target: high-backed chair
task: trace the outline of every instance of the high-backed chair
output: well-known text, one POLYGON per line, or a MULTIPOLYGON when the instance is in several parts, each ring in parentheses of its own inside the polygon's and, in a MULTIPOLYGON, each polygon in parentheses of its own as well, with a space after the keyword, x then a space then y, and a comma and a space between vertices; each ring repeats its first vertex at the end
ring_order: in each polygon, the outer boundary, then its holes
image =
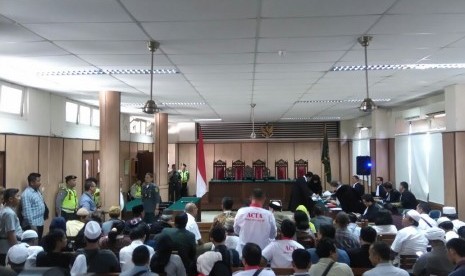
POLYGON ((264 178, 265 171, 266 167, 266 163, 260 159, 253 162, 252 165, 254 172, 254 178, 258 180, 260 180, 264 178))
POLYGON ((233 162, 232 165, 234 175, 234 179, 237 180, 243 180, 244 176, 244 172, 245 162, 241 160, 237 160, 233 162))
POLYGON ((275 161, 275 171, 276 179, 280 180, 287 179, 288 177, 288 161, 286 161, 282 159, 275 161))
POLYGON ((296 179, 302 177, 307 173, 308 169, 308 161, 306 160, 301 159, 294 162, 295 173, 295 177, 296 179))
POLYGON ((221 160, 219 160, 214 162, 213 163, 213 179, 217 180, 221 180, 225 179, 226 173, 226 162, 221 160))

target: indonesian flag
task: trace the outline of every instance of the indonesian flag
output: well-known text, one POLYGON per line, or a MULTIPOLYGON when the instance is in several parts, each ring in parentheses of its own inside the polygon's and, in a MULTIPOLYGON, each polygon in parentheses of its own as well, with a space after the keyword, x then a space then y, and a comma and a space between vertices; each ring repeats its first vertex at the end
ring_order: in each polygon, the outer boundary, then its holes
POLYGON ((197 181, 196 188, 196 196, 198 197, 202 197, 207 191, 206 174, 205 159, 204 150, 203 137, 202 132, 200 126, 199 127, 199 139, 197 147, 197 174, 196 183, 197 181))

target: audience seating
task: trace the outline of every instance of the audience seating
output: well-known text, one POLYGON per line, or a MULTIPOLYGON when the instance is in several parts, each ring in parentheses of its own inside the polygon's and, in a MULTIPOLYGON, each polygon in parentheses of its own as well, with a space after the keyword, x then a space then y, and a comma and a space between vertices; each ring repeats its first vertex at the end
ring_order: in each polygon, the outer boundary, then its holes
POLYGON ((395 234, 381 234, 377 236, 377 240, 379 241, 383 241, 389 245, 390 246, 391 246, 396 236, 395 234))
POLYGON ((197 222, 201 236, 203 242, 208 242, 210 241, 210 237, 209 234, 212 224, 212 222, 197 222))
POLYGON ((418 258, 418 256, 416 255, 400 255, 400 268, 405 269, 403 270, 411 271, 418 258))

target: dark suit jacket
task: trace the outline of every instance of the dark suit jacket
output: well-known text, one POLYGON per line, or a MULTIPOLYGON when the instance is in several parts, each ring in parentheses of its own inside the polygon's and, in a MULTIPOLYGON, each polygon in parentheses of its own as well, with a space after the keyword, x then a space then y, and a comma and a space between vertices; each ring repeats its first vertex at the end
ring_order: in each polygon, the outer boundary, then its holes
POLYGON ((374 222, 377 216, 379 209, 376 205, 377 204, 372 204, 368 209, 366 214, 362 215, 363 220, 364 219, 366 219, 370 222, 374 222))
POLYGON ((361 201, 360 197, 356 191, 351 186, 347 185, 342 185, 336 192, 335 194, 340 203, 342 210, 346 212, 347 213, 351 212, 358 213, 363 213, 365 207, 361 201))
MULTIPOLYGON (((384 187, 382 186, 384 185, 380 185, 379 188, 379 197, 383 198, 381 199, 385 199, 385 198, 387 194, 387 193, 384 187)), ((378 186, 376 187, 374 192, 372 192, 372 194, 375 198, 376 194, 376 189, 378 189, 378 186)))
POLYGON ((291 197, 289 203, 289 210, 293 212, 294 212, 296 208, 300 205, 304 205, 311 214, 313 211, 314 203, 312 199, 311 200, 312 191, 310 190, 304 177, 301 177, 296 180, 297 181, 293 184, 291 192, 291 197))
POLYGON ((310 179, 308 183, 308 186, 309 188, 313 193, 321 195, 322 193, 322 188, 321 181, 315 182, 314 183, 312 179, 310 179))
POLYGON ((196 244, 195 235, 189 231, 185 229, 173 228, 164 228, 160 234, 165 234, 169 236, 173 242, 174 246, 173 250, 178 251, 178 254, 181 258, 186 270, 190 268, 194 264, 196 260, 196 244))
POLYGON ((363 185, 362 184, 358 182, 357 184, 356 182, 354 186, 352 183, 353 188, 355 189, 357 193, 360 197, 364 195, 365 191, 365 189, 363 185))
POLYGON ((417 203, 418 205, 417 200, 413 193, 412 193, 409 191, 404 191, 401 195, 401 199, 400 199, 402 207, 402 208, 407 209, 416 209, 417 203))
POLYGON ((394 189, 389 193, 391 194, 386 194, 386 199, 384 201, 385 203, 389 203, 398 202, 400 201, 400 192, 394 189))
POLYGON ((369 258, 369 249, 370 245, 369 244, 365 244, 358 248, 352 249, 347 251, 348 254, 350 259, 350 266, 356 268, 372 268, 373 266, 370 261, 369 258))

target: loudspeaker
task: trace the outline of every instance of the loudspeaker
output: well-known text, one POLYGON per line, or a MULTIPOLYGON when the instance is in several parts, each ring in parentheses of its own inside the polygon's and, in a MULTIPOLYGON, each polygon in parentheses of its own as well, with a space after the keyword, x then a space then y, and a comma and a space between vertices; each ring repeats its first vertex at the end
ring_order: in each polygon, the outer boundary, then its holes
POLYGON ((369 156, 357 156, 356 159, 356 169, 357 175, 370 175, 371 173, 371 166, 372 168, 371 157, 369 156))

